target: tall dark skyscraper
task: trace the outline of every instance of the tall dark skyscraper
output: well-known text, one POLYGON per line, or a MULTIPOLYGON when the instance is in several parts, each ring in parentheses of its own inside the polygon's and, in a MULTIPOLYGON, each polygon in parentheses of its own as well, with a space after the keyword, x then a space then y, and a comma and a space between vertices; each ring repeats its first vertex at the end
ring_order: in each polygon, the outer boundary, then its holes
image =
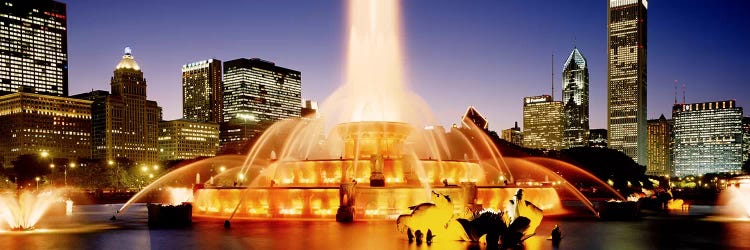
POLYGON ((563 120, 563 148, 582 147, 588 145, 589 121, 589 74, 586 60, 577 48, 575 47, 564 64, 562 84, 563 120))
POLYGON ((256 58, 250 59, 242 58, 224 62, 224 121, 229 121, 233 119, 263 121, 272 121, 290 117, 299 117, 301 113, 301 72, 277 66, 274 63, 256 58))
POLYGON ((222 116, 223 99, 222 78, 222 62, 215 59, 210 59, 202 61, 190 63, 182 66, 183 107, 183 118, 188 120, 200 122, 212 122, 219 123, 223 121, 222 116))
POLYGON ((608 112, 608 143, 609 147, 623 152, 634 159, 638 164, 646 164, 647 160, 647 45, 647 0, 608 0, 608 112))
POLYGON ((6 94, 20 91, 18 87, 29 87, 35 93, 59 96, 68 96, 67 22, 66 17, 66 4, 49 0, 5 0, 0 3, 0 94, 6 94))

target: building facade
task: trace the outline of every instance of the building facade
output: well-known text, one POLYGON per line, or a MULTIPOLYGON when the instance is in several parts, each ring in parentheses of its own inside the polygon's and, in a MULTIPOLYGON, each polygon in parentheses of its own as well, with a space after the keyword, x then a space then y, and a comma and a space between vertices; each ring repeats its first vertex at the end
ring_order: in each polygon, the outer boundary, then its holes
POLYGON ((741 107, 737 107, 734 100, 687 104, 676 104, 673 108, 674 130, 674 167, 676 176, 699 175, 710 173, 735 173, 741 171, 743 155, 743 134, 742 127, 743 111, 741 107))
POLYGON ((648 162, 646 166, 646 175, 670 176, 674 175, 673 164, 673 154, 672 150, 673 144, 672 138, 673 122, 671 119, 666 119, 662 114, 659 119, 648 120, 648 141, 647 145, 648 151, 648 162))
POLYGON ((11 162, 21 155, 30 154, 39 154, 43 152, 53 158, 67 158, 72 160, 91 157, 91 101, 70 98, 22 92, 0 96, 0 118, 4 122, 0 122, 0 134, 3 138, 0 142, 0 154, 3 166, 10 167, 11 162))
POLYGON ((301 112, 300 106, 301 102, 301 72, 277 66, 274 63, 256 58, 250 59, 242 58, 224 62, 224 81, 223 94, 224 102, 223 121, 227 122, 233 119, 264 121, 274 121, 290 117, 299 117, 301 112))
POLYGON ((647 163, 647 49, 647 0, 608 0, 608 69, 607 73, 608 81, 608 147, 621 151, 635 160, 639 164, 647 163))
POLYGON ((742 123, 743 133, 743 162, 748 161, 749 158, 750 160, 750 117, 743 117, 742 123))
POLYGON ((563 112, 564 116, 563 121, 564 126, 563 131, 563 148, 583 147, 588 144, 589 122, 589 74, 586 60, 577 48, 574 48, 564 65, 562 82, 563 112))
POLYGON ((103 160, 115 160, 119 158, 126 158, 138 164, 153 164, 158 162, 158 128, 161 117, 161 109, 155 101, 147 100, 146 91, 146 80, 141 69, 134 59, 129 48, 126 48, 122 58, 115 68, 111 82, 111 93, 104 91, 97 91, 76 95, 76 98, 92 100, 92 158, 103 160))
POLYGON ((32 87, 31 92, 57 96, 68 96, 68 67, 66 5, 60 2, 48 0, 4 0, 0 5, 0 95, 9 93, 18 92, 20 87, 32 87))
POLYGON ((553 101, 551 96, 547 95, 541 96, 525 97, 523 109, 523 146, 529 148, 551 150, 558 150, 562 149, 563 116, 563 103, 558 101, 553 101))
POLYGON ((211 59, 202 61, 190 63, 182 66, 183 119, 201 122, 211 122, 218 123, 223 121, 222 115, 223 115, 222 62, 215 59, 211 59))
POLYGON ((515 145, 523 147, 523 133, 519 127, 517 122, 515 122, 513 127, 506 129, 502 130, 501 133, 501 138, 515 145))
POLYGON ((215 123, 198 122, 182 119, 181 120, 163 121, 159 122, 159 135, 158 139, 159 145, 159 161, 176 160, 191 159, 199 157, 211 157, 216 155, 219 149, 219 125, 215 123))

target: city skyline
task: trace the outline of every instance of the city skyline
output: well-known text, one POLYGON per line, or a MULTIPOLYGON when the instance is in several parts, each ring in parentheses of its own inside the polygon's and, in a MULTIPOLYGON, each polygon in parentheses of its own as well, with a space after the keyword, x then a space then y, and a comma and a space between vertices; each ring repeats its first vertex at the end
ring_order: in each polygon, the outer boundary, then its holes
MULTIPOLYGON (((123 47, 131 45, 149 81, 150 97, 164 106, 164 120, 180 118, 182 109, 179 94, 181 65, 206 58, 226 60, 242 57, 259 57, 301 71, 305 76, 301 97, 322 102, 341 84, 344 40, 343 1, 312 3, 290 1, 257 3, 252 6, 260 15, 238 19, 239 10, 250 8, 238 3, 226 3, 220 6, 196 2, 178 5, 167 2, 149 3, 134 1, 120 3, 68 2, 69 33, 70 94, 105 88, 113 63, 108 59, 120 54, 123 47), (292 20, 271 18, 261 10, 282 8, 296 17, 292 20), (213 34, 202 37, 193 36, 193 29, 218 25, 213 34), (214 19, 198 18, 203 11, 214 19), (101 22, 82 22, 82 20, 101 20, 101 22), (162 15, 166 9, 172 14, 162 15)), ((404 2, 404 28, 408 34, 404 39, 407 55, 407 80, 411 89, 423 97, 442 126, 458 122, 467 105, 474 105, 489 118, 490 129, 498 131, 522 120, 521 101, 524 96, 549 94, 549 54, 554 53, 558 59, 568 53, 573 43, 586 52, 591 74, 591 128, 606 128, 606 1, 586 4, 538 3, 496 3, 482 2, 470 5, 440 1, 436 2, 404 2), (515 9, 502 15, 497 11, 515 9), (531 16, 546 16, 542 20, 531 16)), ((674 97, 674 80, 687 84, 687 102, 695 102, 737 98, 738 106, 746 106, 747 101, 736 93, 748 93, 741 74, 750 64, 735 55, 748 54, 748 48, 740 46, 750 41, 750 36, 744 30, 749 20, 739 12, 747 3, 731 2, 720 5, 688 2, 669 6, 652 3, 649 7, 649 119, 670 113, 674 97), (701 39, 708 35, 715 39, 701 39)), ((563 60, 555 59, 555 85, 560 85, 563 60)), ((560 100, 560 90, 556 87, 555 100, 560 100)))

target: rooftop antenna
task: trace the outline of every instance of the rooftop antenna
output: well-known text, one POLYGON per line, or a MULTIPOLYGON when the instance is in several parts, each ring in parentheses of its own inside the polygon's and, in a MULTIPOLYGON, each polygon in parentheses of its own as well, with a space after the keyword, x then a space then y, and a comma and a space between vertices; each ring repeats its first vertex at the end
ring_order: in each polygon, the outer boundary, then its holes
POLYGON ((552 101, 554 101, 554 53, 552 53, 551 60, 551 81, 552 91, 551 93, 552 101))
POLYGON ((675 104, 679 103, 677 101, 677 92, 678 80, 674 80, 674 104, 675 104))
POLYGON ((684 84, 682 85, 683 99, 682 104, 685 105, 686 101, 685 102, 686 97, 685 99, 686 85, 684 84))

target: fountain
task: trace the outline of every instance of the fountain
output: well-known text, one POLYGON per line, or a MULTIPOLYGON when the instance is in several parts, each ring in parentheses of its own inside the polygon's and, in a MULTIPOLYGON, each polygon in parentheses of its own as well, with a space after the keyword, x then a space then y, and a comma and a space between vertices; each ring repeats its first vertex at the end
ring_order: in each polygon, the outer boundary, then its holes
POLYGON ((721 192, 718 204, 724 208, 719 212, 724 216, 733 218, 750 219, 750 176, 739 176, 729 181, 726 189, 721 192))
MULTIPOLYGON (((25 190, 17 192, 0 194, 0 218, 3 224, 7 224, 10 230, 15 231, 21 231, 32 230, 42 217, 53 204, 63 201, 61 197, 62 191, 57 189, 49 189, 35 192, 25 190)), ((65 202, 67 208, 69 202, 65 202)))
MULTIPOLYGON (((241 162, 224 163, 228 156, 212 158, 185 166, 160 178, 131 199, 118 212, 123 212, 144 194, 162 186, 174 185, 179 178, 183 185, 198 174, 209 177, 209 181, 195 185, 192 199, 194 216, 223 218, 298 219, 336 219, 340 221, 395 219, 398 215, 410 212, 409 205, 432 201, 432 191, 451 196, 454 213, 472 214, 485 209, 499 210, 514 196, 518 186, 523 186, 525 199, 532 202, 549 214, 565 214, 558 193, 564 193, 582 202, 592 213, 596 212, 591 202, 562 177, 544 166, 551 163, 534 160, 503 157, 485 131, 468 120, 447 130, 435 123, 429 108, 422 99, 407 88, 405 83, 399 0, 364 0, 348 2, 348 42, 345 72, 346 80, 320 107, 321 116, 279 121, 266 130, 241 162), (221 165, 222 172, 209 172, 221 165)), ((564 167, 586 173, 573 165, 564 167)), ((614 198, 622 197, 612 190, 614 198)), ((600 181, 603 190, 609 187, 600 181)))

